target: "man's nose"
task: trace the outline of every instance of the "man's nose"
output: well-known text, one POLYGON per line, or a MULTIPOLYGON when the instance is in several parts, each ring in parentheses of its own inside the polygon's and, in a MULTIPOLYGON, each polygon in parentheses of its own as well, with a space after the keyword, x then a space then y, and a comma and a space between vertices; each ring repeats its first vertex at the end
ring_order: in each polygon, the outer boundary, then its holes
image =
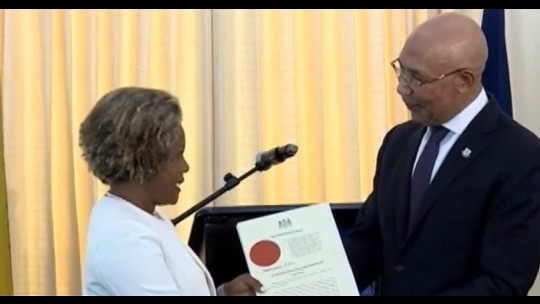
POLYGON ((401 80, 398 80, 398 84, 397 85, 396 90, 399 95, 409 95, 413 92, 412 91, 411 87, 401 80))

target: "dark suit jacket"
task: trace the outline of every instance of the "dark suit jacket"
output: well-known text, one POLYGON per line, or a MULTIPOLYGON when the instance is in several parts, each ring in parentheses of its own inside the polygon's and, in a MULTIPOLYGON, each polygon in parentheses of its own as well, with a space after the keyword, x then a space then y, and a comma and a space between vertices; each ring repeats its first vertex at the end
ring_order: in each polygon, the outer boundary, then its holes
POLYGON ((344 243, 360 289, 379 277, 381 295, 526 295, 536 277, 540 261, 540 140, 535 135, 501 112, 493 97, 469 125, 451 149, 429 187, 415 222, 407 229, 410 181, 413 164, 425 127, 411 121, 398 125, 388 132, 379 151, 372 193, 362 206, 351 234, 344 243), (462 150, 470 148, 470 157, 464 157, 462 150))

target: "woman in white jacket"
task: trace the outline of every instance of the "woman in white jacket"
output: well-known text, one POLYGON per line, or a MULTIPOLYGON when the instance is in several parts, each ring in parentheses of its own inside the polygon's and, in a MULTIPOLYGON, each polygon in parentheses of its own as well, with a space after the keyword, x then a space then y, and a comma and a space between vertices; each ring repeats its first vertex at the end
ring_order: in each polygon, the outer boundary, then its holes
POLYGON ((184 157, 186 140, 184 130, 181 124, 182 114, 177 98, 165 91, 138 87, 124 87, 107 93, 99 100, 80 126, 79 141, 83 156, 93 174, 109 187, 108 192, 96 202, 92 209, 88 228, 83 287, 83 295, 183 295, 200 296, 223 295, 254 295, 262 289, 260 282, 248 274, 243 274, 215 289, 213 281, 206 268, 196 255, 177 236, 172 223, 157 212, 156 206, 177 203, 184 173, 188 172, 189 166, 184 157))

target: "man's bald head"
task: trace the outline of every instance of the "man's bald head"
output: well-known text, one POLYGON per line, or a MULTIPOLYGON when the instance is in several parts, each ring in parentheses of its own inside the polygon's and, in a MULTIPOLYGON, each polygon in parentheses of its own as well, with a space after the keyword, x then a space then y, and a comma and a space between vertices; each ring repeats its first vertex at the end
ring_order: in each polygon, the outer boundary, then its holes
POLYGON ((484 69, 488 55, 488 51, 486 39, 479 25, 472 19, 464 15, 456 13, 445 13, 428 20, 417 27, 409 37, 406 42, 404 48, 411 51, 428 60, 431 65, 436 69, 448 69, 467 68, 473 70, 479 77, 484 69))
POLYGON ((418 26, 408 38, 398 58, 399 67, 397 68, 399 80, 397 90, 412 114, 412 119, 426 125, 439 125, 450 120, 458 114, 478 96, 482 89, 481 77, 487 60, 488 52, 486 40, 482 30, 475 21, 463 15, 455 13, 445 13, 429 20, 418 26))

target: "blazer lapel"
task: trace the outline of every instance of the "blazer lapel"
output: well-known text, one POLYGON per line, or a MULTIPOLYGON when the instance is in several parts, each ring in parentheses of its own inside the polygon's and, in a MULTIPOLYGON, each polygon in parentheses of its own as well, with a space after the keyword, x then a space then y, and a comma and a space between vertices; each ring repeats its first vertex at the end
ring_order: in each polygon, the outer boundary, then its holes
POLYGON ((485 134, 490 132, 495 129, 496 119, 499 114, 497 108, 492 100, 486 106, 472 121, 452 147, 435 176, 427 191, 424 199, 418 210, 416 219, 408 230, 404 241, 408 239, 436 202, 437 198, 441 196, 455 179, 459 177, 470 163, 479 155, 480 155, 486 146, 487 142, 485 134))
POLYGON ((214 285, 213 279, 211 275, 206 267, 199 258, 191 249, 189 246, 183 244, 186 248, 190 255, 194 261, 204 273, 205 275, 206 282, 211 296, 216 296, 217 294, 216 288, 214 285))
POLYGON ((426 127, 422 127, 415 131, 408 142, 405 157, 401 158, 401 162, 405 162, 396 165, 399 167, 408 169, 400 172, 399 180, 403 181, 398 189, 398 197, 397 201, 406 203, 397 204, 396 208, 397 216, 396 220, 397 228, 398 240, 404 240, 408 229, 407 225, 409 212, 408 211, 410 202, 410 187, 412 172, 412 170, 416 156, 417 151, 423 136, 426 130, 426 127))

